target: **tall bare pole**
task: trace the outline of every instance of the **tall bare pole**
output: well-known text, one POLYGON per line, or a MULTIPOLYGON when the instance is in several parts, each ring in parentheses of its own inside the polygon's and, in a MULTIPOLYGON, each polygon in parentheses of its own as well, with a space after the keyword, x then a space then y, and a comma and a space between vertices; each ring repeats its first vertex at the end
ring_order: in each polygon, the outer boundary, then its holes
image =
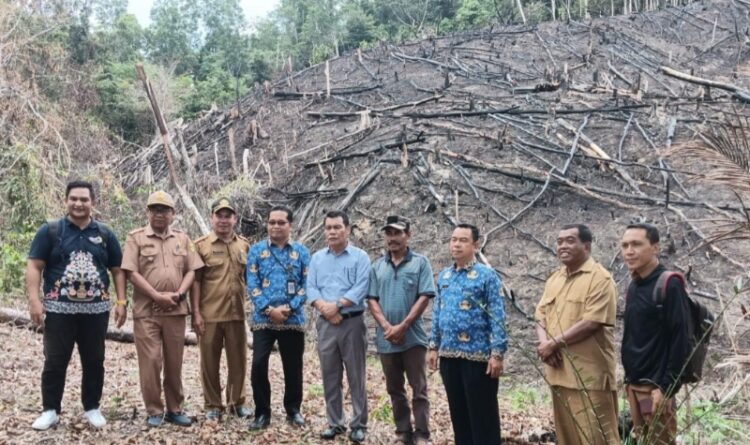
POLYGON ((162 140, 171 180, 173 184, 178 191, 182 199, 183 203, 193 214, 194 220, 199 227, 203 234, 209 233, 209 229, 200 212, 190 196, 180 182, 175 168, 171 152, 169 133, 165 120, 160 110, 154 91, 142 64, 138 62, 135 67, 138 77, 142 82, 150 103, 162 140))

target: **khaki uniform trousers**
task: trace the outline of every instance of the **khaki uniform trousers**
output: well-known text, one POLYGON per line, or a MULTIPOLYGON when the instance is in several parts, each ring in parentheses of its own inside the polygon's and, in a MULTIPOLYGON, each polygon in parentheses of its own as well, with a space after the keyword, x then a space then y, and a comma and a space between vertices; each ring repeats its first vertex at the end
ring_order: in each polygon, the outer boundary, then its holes
POLYGON ((206 409, 223 409, 221 390, 220 367, 222 350, 226 350, 227 367, 228 371, 226 389, 226 397, 227 405, 230 409, 244 406, 246 395, 246 387, 245 383, 247 368, 247 337, 245 320, 238 321, 210 322, 205 322, 205 333, 200 338, 199 342, 201 365, 201 378, 206 409))
POLYGON ((161 391, 162 387, 161 376, 163 366, 163 384, 167 410, 171 412, 179 412, 184 399, 181 376, 185 338, 186 316, 178 315, 174 316, 153 316, 134 319, 134 334, 136 350, 138 359, 141 391, 148 415, 159 415, 164 413, 164 404, 161 398, 161 391))
POLYGON ((667 414, 666 409, 661 407, 661 412, 655 413, 656 407, 652 406, 651 391, 658 388, 654 385, 646 384, 627 384, 626 388, 633 424, 631 435, 638 439, 639 445, 674 445, 677 432, 677 426, 676 405, 674 399, 668 399, 668 403, 672 403, 672 415, 667 414))
POLYGON ((618 426, 618 409, 616 391, 598 390, 589 390, 585 391, 557 386, 551 386, 555 425, 558 445, 579 445, 583 444, 596 445, 620 445, 618 426))

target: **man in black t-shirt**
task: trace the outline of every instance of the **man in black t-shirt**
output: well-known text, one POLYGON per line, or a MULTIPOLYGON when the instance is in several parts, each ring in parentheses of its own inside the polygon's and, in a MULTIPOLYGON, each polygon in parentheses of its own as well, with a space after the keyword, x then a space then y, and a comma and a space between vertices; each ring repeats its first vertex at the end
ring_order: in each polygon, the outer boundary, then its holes
POLYGON ((32 322, 44 327, 44 351, 45 361, 41 381, 43 412, 31 426, 37 430, 45 430, 58 423, 67 367, 75 344, 77 344, 82 367, 81 397, 86 419, 93 427, 100 428, 107 424, 99 409, 104 377, 105 336, 111 307, 108 269, 113 275, 117 297, 115 321, 119 328, 126 320, 125 276, 120 269, 122 253, 118 240, 109 228, 91 217, 94 200, 93 184, 83 181, 73 181, 67 185, 65 199, 67 214, 64 218, 46 223, 36 232, 28 257, 26 272, 26 286, 32 322), (40 299, 40 286, 44 297, 40 299))
POLYGON ((674 445, 677 431, 677 420, 674 397, 681 387, 681 375, 690 351, 688 324, 689 310, 686 291, 680 278, 671 278, 667 281, 663 304, 658 306, 654 300, 654 288, 661 274, 666 273, 666 268, 659 264, 659 233, 655 226, 647 224, 634 224, 627 227, 621 242, 623 258, 632 276, 632 281, 627 291, 621 356, 625 374, 625 382, 634 426, 633 433, 641 445, 674 445))

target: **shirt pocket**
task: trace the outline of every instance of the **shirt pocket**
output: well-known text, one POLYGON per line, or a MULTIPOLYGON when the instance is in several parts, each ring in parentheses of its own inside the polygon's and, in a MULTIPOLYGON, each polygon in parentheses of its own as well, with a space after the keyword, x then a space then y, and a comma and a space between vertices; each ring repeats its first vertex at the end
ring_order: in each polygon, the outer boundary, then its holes
POLYGON ((580 320, 584 310, 586 295, 582 294, 570 294, 565 297, 565 303, 562 311, 561 318, 569 323, 574 323, 580 320))
POLYGON ((233 253, 232 258, 236 265, 240 266, 243 270, 244 270, 247 264, 247 260, 248 256, 247 252, 239 251, 233 253))
POLYGON ((159 255, 159 251, 156 247, 152 246, 141 247, 139 258, 139 263, 141 267, 153 267, 156 263, 157 256, 159 255))
POLYGON ((341 273, 333 274, 333 275, 340 283, 347 287, 351 287, 356 283, 357 273, 355 265, 342 268, 341 273))
POLYGON ((173 253, 175 269, 179 270, 183 270, 186 266, 187 260, 187 251, 183 246, 178 245, 172 252, 173 253))
POLYGON ((225 262, 226 258, 226 253, 222 251, 223 252, 210 252, 208 256, 206 257, 205 262, 206 266, 209 268, 220 266, 225 262))
POLYGON ((403 272, 401 279, 401 286, 405 296, 407 297, 411 297, 415 296, 418 291, 418 274, 413 272, 403 272))

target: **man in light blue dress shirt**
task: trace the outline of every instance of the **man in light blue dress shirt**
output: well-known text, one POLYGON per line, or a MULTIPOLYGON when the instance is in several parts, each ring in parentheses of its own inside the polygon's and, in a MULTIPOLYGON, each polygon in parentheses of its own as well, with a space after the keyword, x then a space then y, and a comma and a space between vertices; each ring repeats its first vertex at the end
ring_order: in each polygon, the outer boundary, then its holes
POLYGON ((356 443, 364 442, 367 425, 366 365, 367 332, 363 316, 371 266, 366 252, 349 244, 348 240, 351 230, 348 214, 340 211, 331 211, 325 215, 324 229, 328 247, 320 250, 312 256, 306 285, 308 301, 320 314, 316 323, 319 359, 321 364, 327 416, 329 427, 321 433, 321 438, 331 440, 346 431, 343 406, 342 381, 345 367, 351 393, 353 414, 349 425, 351 429, 349 439, 356 443))

